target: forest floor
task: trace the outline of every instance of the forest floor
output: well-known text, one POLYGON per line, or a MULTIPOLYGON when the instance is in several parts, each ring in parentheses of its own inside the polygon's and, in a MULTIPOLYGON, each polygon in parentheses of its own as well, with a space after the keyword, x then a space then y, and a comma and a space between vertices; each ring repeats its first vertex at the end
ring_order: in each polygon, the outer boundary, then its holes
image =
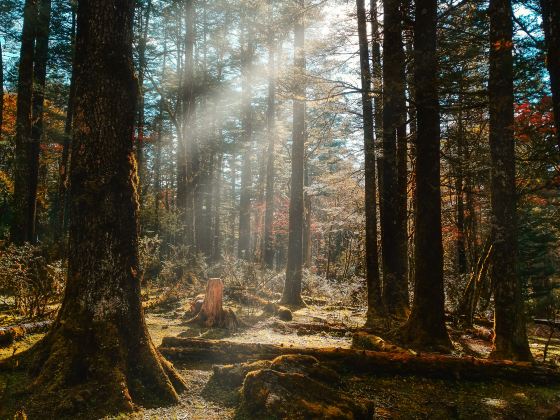
MULTIPOLYGON (((552 387, 516 384, 503 381, 472 382, 429 379, 416 376, 386 376, 342 374, 342 389, 353 397, 374 400, 376 419, 511 419, 560 418, 560 386, 552 387)), ((273 316, 267 316, 258 308, 226 300, 225 304, 233 309, 245 326, 233 334, 220 330, 208 330, 184 325, 184 315, 190 304, 191 299, 185 298, 173 304, 157 306, 146 312, 146 321, 154 343, 159 346, 164 336, 175 336, 225 339, 241 343, 281 344, 287 347, 328 347, 351 348, 353 331, 363 324, 365 314, 363 309, 324 305, 313 305, 294 311, 292 321, 284 322, 273 316), (338 328, 337 332, 300 332, 296 326, 303 324, 324 324, 338 328)), ((248 417, 238 410, 240 399, 239 389, 211 381, 213 364, 204 362, 192 363, 175 362, 175 366, 179 369, 187 384, 187 389, 181 396, 180 404, 170 407, 143 410, 131 415, 121 415, 112 419, 243 419, 248 417)), ((480 326, 469 332, 451 330, 457 356, 468 355, 487 356, 491 345, 486 329, 480 326)), ((530 344, 536 360, 542 360, 542 352, 549 333, 548 327, 530 326, 530 344)), ((0 360, 27 349, 41 338, 43 334, 32 334, 5 348, 0 348, 0 360)), ((15 379, 0 375, 0 418, 12 418, 13 414, 3 417, 2 404, 9 394, 9 382, 15 379)), ((557 332, 552 338, 548 351, 548 360, 560 363, 560 337, 557 332)))

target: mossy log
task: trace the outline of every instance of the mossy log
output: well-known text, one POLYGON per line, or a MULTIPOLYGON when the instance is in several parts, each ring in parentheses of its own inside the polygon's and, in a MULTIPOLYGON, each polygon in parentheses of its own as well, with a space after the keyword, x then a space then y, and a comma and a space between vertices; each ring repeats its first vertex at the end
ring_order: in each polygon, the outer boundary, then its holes
POLYGON ((276 321, 271 324, 271 327, 285 331, 295 331, 299 335, 311 335, 323 332, 334 335, 341 336, 351 333, 356 330, 356 328, 348 327, 341 325, 336 325, 324 323, 306 323, 292 322, 288 323, 276 321))
POLYGON ((521 383, 560 384, 560 370, 554 368, 527 362, 516 362, 481 359, 470 357, 464 358, 430 354, 392 353, 339 348, 319 348, 289 347, 280 345, 253 343, 239 343, 227 341, 165 337, 159 350, 164 356, 176 361, 208 361, 216 363, 236 363, 266 359, 273 359, 280 355, 293 354, 309 355, 317 358, 321 362, 330 364, 332 368, 381 375, 418 375, 432 378, 455 379, 482 381, 500 379, 521 383))
POLYGON ((560 321, 555 320, 543 319, 533 319, 533 322, 538 325, 546 325, 550 327, 552 327, 556 329, 560 329, 560 321))
POLYGON ((52 320, 46 320, 44 321, 40 321, 28 323, 5 327, 0 327, 0 347, 6 347, 12 344, 17 340, 23 339, 26 335, 31 334, 46 332, 52 324, 52 320))

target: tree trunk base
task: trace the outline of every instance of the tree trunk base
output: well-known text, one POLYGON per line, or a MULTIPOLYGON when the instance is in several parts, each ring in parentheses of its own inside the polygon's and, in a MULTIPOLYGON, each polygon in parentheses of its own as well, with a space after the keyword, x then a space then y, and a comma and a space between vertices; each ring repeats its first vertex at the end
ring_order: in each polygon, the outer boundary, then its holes
POLYGON ((25 401, 24 411, 32 418, 55 419, 78 415, 82 418, 100 418, 110 414, 134 411, 138 406, 149 407, 174 404, 179 400, 178 393, 186 388, 185 383, 173 366, 161 356, 147 335, 141 340, 136 340, 137 335, 121 331, 113 324, 105 322, 89 327, 75 325, 71 326, 58 322, 48 335, 34 347, 18 357, 29 370, 32 381, 28 390, 31 397, 25 401))

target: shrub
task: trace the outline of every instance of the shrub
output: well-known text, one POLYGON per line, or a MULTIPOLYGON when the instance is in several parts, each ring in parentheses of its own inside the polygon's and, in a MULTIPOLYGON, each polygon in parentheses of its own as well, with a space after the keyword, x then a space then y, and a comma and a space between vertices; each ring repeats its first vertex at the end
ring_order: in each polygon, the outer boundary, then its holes
POLYGON ((65 280, 65 270, 60 259, 49 264, 40 247, 27 244, 21 246, 11 245, 4 249, 0 250, 0 294, 6 302, 9 300, 14 309, 18 312, 28 317, 39 317, 45 315, 49 305, 59 301, 63 293, 65 280))

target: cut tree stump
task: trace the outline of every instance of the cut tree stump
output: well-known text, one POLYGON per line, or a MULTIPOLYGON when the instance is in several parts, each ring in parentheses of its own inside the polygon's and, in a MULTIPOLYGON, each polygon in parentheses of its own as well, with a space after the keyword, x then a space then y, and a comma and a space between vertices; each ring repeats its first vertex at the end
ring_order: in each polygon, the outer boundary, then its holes
POLYGON ((206 292, 199 312, 192 318, 186 322, 187 325, 192 324, 198 324, 210 328, 225 328, 233 331, 237 330, 239 323, 235 315, 231 309, 224 310, 223 305, 223 290, 224 288, 222 280, 218 278, 210 278, 207 283, 206 292))
POLYGON ((381 375, 415 375, 433 378, 485 381, 499 379, 522 383, 553 384, 560 384, 560 370, 550 367, 527 362, 516 362, 481 359, 470 357, 457 357, 428 354, 391 353, 339 348, 321 348, 287 347, 280 345, 252 343, 240 343, 228 341, 170 337, 165 337, 159 350, 163 355, 174 361, 204 361, 216 363, 236 363, 266 359, 273 359, 281 355, 294 354, 311 355, 335 369, 381 375))

